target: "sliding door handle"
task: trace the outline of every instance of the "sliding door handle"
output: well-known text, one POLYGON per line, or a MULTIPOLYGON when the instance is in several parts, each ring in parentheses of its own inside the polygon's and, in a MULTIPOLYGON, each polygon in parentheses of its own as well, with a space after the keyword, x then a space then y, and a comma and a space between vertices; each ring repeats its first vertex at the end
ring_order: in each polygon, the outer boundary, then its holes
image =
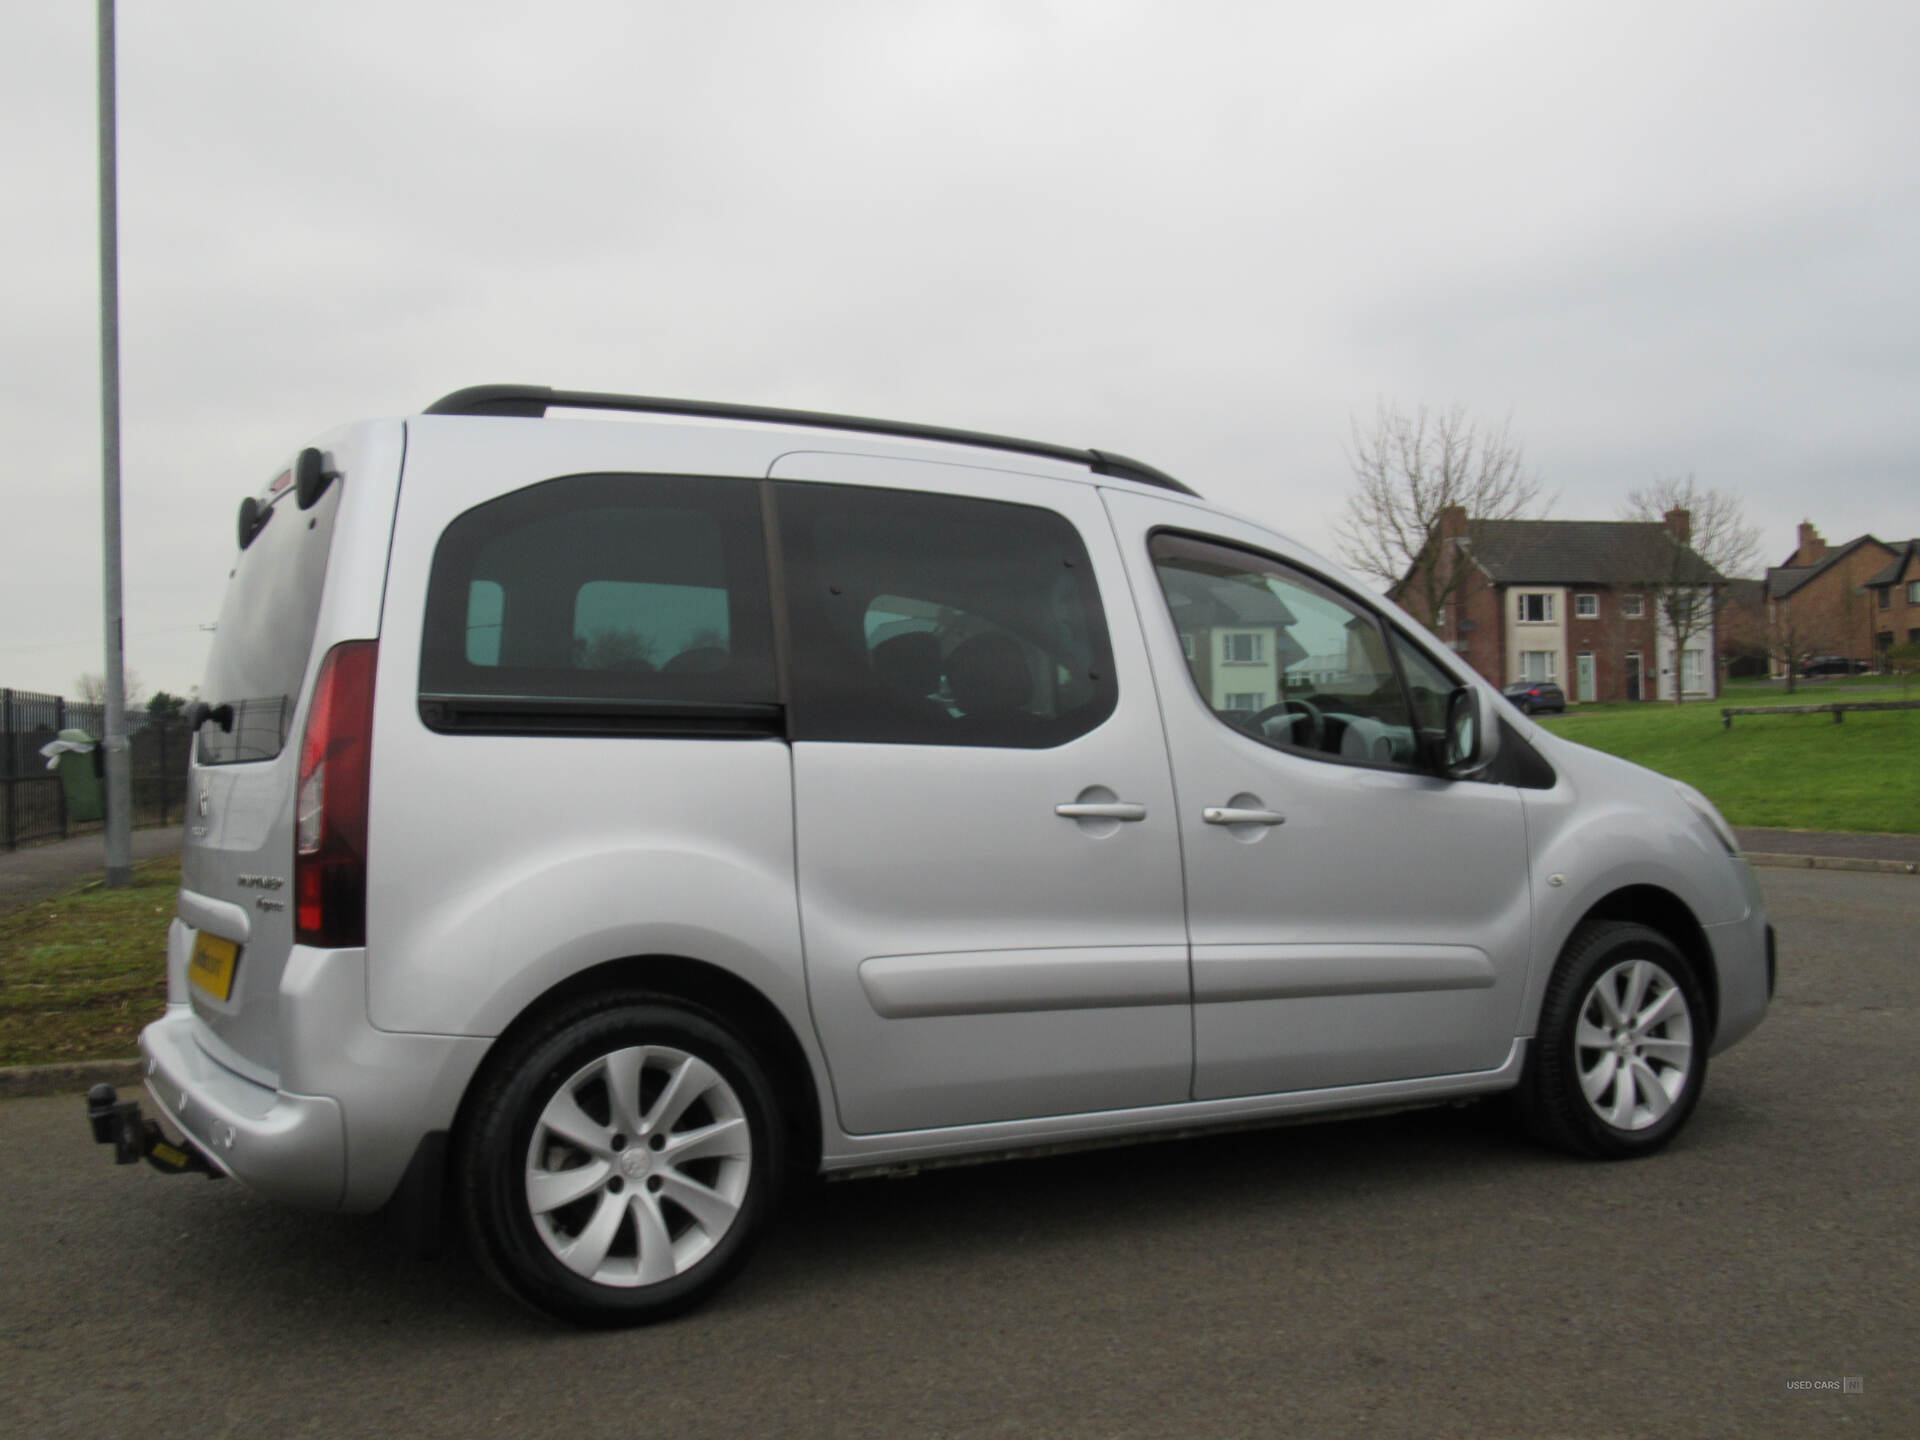
POLYGON ((1055 814, 1063 818, 1080 819, 1106 819, 1130 822, 1143 821, 1147 816, 1147 808, 1141 804, 1115 801, 1111 802, 1085 802, 1063 803, 1055 806, 1055 814))
POLYGON ((1203 819, 1207 824, 1222 825, 1254 825, 1277 826, 1285 823, 1285 816, 1272 810, 1251 808, 1217 807, 1203 808, 1203 819))

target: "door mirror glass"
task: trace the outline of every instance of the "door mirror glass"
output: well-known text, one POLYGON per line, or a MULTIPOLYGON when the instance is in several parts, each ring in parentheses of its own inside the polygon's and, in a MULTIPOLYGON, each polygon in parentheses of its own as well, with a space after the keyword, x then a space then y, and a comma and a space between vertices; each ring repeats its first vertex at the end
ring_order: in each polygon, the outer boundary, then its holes
POLYGON ((1461 686, 1452 691, 1448 701, 1442 771, 1447 777, 1457 779, 1475 778, 1483 774, 1492 763, 1498 746, 1498 728, 1489 722, 1486 699, 1475 687, 1461 686))

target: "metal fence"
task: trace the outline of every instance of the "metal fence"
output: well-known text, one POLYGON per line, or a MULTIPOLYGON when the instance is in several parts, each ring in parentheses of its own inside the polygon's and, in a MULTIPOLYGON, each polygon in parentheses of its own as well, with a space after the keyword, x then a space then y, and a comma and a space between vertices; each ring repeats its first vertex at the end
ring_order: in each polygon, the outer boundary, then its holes
MULTIPOLYGON (((0 825, 5 847, 100 832, 104 822, 70 820, 58 774, 47 769, 39 750, 65 728, 80 728, 97 737, 104 733, 104 706, 39 693, 0 689, 0 786, 4 786, 4 820, 0 825)), ((184 816, 188 757, 192 735, 183 718, 159 720, 141 711, 127 714, 133 825, 177 824, 184 816)))

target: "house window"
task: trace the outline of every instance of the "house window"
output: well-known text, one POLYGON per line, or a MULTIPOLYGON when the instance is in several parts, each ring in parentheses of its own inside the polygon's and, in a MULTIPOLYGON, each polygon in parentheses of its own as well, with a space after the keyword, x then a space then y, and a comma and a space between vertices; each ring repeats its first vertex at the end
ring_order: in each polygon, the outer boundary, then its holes
POLYGON ((1556 677, 1556 652, 1549 650, 1521 651, 1520 656, 1520 679, 1533 683, 1552 682, 1556 677))
POLYGON ((1576 598, 1576 618, 1583 619, 1594 619, 1599 617, 1599 598, 1597 594, 1578 594, 1576 598))
POLYGON ((1642 618, 1644 614, 1644 596, 1633 594, 1622 597, 1622 615, 1627 618, 1642 618))
POLYGON ((1704 670, 1704 651, 1690 647, 1682 653, 1682 689, 1687 692, 1698 692, 1705 689, 1704 670))
POLYGON ((1544 593, 1523 593, 1518 596, 1518 618, 1520 622, 1537 623, 1551 623, 1554 618, 1553 595, 1544 593))
POLYGON ((1906 599, 1909 604, 1920 605, 1920 579, 1908 581, 1906 589, 1906 599))
POLYGON ((1238 712, 1256 712, 1264 707, 1266 696, 1263 692, 1228 692, 1225 697, 1225 709, 1238 712))
POLYGON ((1257 631, 1234 631, 1222 633, 1222 658, 1225 663, 1260 663, 1263 658, 1263 635, 1257 631))
POLYGON ((1882 586, 1877 589, 1878 608, 1884 610, 1891 608, 1892 596, 1892 586, 1882 586))

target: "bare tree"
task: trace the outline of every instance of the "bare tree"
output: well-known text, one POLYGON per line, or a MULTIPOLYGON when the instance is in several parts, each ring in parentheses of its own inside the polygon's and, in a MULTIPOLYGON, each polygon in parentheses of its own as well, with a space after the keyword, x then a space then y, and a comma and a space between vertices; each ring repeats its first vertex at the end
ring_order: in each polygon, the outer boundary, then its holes
POLYGON ((1768 659, 1783 665, 1786 678, 1786 694, 1795 693, 1800 664, 1812 653, 1841 651, 1846 639, 1828 617, 1796 610, 1783 601, 1771 601, 1765 630, 1768 659))
POLYGON ((1729 589, 1724 580, 1756 566, 1759 553, 1759 529, 1746 524, 1737 499, 1729 492, 1700 486, 1692 474, 1682 477, 1665 477, 1629 493, 1624 518, 1663 525, 1669 534, 1664 541, 1644 546, 1641 554, 1642 586, 1652 601, 1657 620, 1674 644, 1675 668, 1674 702, 1683 702, 1684 660, 1689 640, 1711 629, 1727 601, 1729 589))
POLYGON ((1457 506, 1472 520, 1522 519, 1544 508, 1539 478, 1526 465, 1522 446, 1511 436, 1509 421, 1482 428, 1460 405, 1438 414, 1423 405, 1410 415, 1382 401, 1370 425, 1353 418, 1349 464, 1356 483, 1336 530, 1341 554, 1352 566, 1388 586, 1398 600, 1431 628, 1445 605, 1456 602, 1472 571, 1442 544, 1442 515, 1457 506))
MULTIPOLYGON (((104 674, 97 672, 86 672, 77 678, 75 699, 90 705, 104 705, 106 700, 106 686, 104 674)), ((124 692, 128 699, 128 706, 131 710, 135 704, 133 698, 141 692, 142 684, 138 671, 131 666, 125 666, 124 671, 124 692)))

